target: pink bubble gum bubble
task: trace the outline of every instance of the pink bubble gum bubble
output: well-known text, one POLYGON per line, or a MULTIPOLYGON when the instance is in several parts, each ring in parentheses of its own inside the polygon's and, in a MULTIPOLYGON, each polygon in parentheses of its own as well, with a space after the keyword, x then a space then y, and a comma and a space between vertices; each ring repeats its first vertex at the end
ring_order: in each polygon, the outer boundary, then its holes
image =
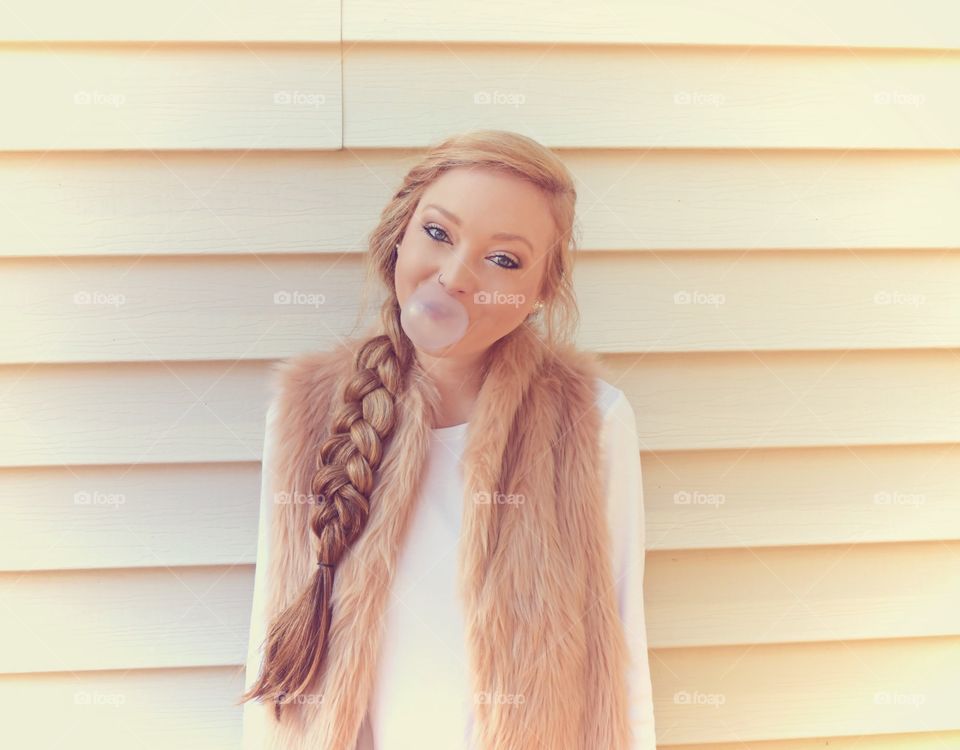
POLYGON ((401 311, 401 325, 413 343, 421 349, 428 351, 441 349, 456 343, 465 335, 470 317, 461 302, 449 294, 435 282, 426 282, 418 287, 407 300, 401 311))

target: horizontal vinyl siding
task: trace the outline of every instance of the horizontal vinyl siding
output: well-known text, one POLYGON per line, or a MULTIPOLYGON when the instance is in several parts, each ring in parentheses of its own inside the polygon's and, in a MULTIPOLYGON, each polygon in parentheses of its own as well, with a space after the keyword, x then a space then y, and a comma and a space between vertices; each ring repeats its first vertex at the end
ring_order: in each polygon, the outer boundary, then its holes
MULTIPOLYGON (((960 597, 960 578, 956 574, 960 542, 865 544, 651 552, 646 580, 651 605, 647 612, 649 643, 667 659, 683 659, 682 650, 763 645, 771 660, 783 657, 779 644, 805 642, 811 651, 835 647, 836 641, 855 642, 882 639, 903 639, 904 648, 925 648, 924 638, 942 638, 944 656, 959 641, 960 611, 943 605, 960 597), (930 570, 951 571, 954 575, 928 576, 930 570)), ((176 561, 174 551, 159 547, 151 559, 137 560, 141 567, 111 568, 107 577, 99 569, 57 570, 0 574, 0 591, 17 616, 0 626, 10 642, 44 642, 48 650, 9 650, 0 657, 0 673, 22 673, 231 665, 245 652, 247 636, 244 625, 250 598, 249 569, 256 545, 239 543, 245 529, 233 529, 229 540, 236 551, 233 567, 185 565, 176 561), (71 611, 70 628, 64 628, 63 612, 71 611)), ((160 538, 160 533, 123 529, 118 540, 142 547, 160 538)), ((115 564, 122 559, 122 548, 103 552, 100 565, 115 564)), ((955 695, 942 695, 939 700, 955 702, 955 695)))
MULTIPOLYGON (((912 363, 886 351, 913 351, 919 359, 943 363, 945 378, 953 377, 952 358, 942 350, 960 345, 958 290, 960 286, 960 253, 825 253, 761 251, 746 253, 590 253, 580 257, 574 283, 582 309, 580 345, 617 356, 649 351, 668 367, 673 361, 666 354, 699 353, 704 362, 757 364, 748 352, 789 353, 809 370, 856 351, 861 357, 897 357, 897 369, 911 375, 912 363)), ((248 255, 187 257, 11 259, 3 262, 8 272, 0 278, 0 294, 7 303, 2 322, 11 335, 0 356, 3 364, 156 363, 157 359, 187 362, 281 357, 306 340, 329 346, 358 322, 362 257, 352 253, 303 256, 248 255), (175 335, 189 328, 191 336, 175 335)), ((897 382, 891 374, 867 375, 908 391, 912 381, 897 382)), ((368 313, 376 308, 380 291, 367 300, 368 313)), ((768 359, 779 367, 782 355, 768 359)))
POLYGON ((956 149, 960 143, 960 110, 952 93, 960 89, 960 52, 910 52, 697 47, 517 45, 495 52, 490 44, 451 45, 426 41, 407 44, 355 44, 344 52, 344 146, 351 148, 425 145, 443 132, 482 124, 495 127, 524 127, 549 146, 605 148, 804 149, 956 149))
POLYGON ((259 3, 237 3, 230 0, 205 0, 200 4, 187 0, 167 0, 163 3, 133 4, 117 0, 89 0, 81 5, 72 5, 53 0, 37 0, 28 4, 18 4, 15 12, 9 8, 3 15, 4 41, 26 41, 65 42, 89 41, 119 43, 134 42, 238 42, 263 41, 288 43, 302 41, 340 43, 340 3, 329 0, 272 0, 269 12, 259 3))
MULTIPOLYGON (((118 256, 121 271, 143 256, 310 254, 362 254, 371 223, 418 152, 414 149, 354 149, 341 151, 85 152, 9 153, 0 162, 0 256, 118 256)), ((960 195, 960 160, 950 153, 930 151, 771 150, 766 151, 671 149, 557 149, 578 182, 582 258, 598 251, 617 251, 654 262, 668 252, 729 251, 748 261, 748 250, 825 250, 822 261, 848 262, 870 250, 903 250, 918 264, 926 260, 920 250, 954 250, 960 247, 960 224, 954 214, 960 195)))
POLYGON ((960 13, 946 0, 898 6, 816 0, 791 7, 748 0, 718 3, 484 3, 281 2, 266 9, 220 2, 139 7, 103 0, 74 9, 47 2, 0 12, 0 79, 8 106, 0 123, 0 417, 4 544, 0 545, 0 631, 11 648, 0 659, 0 699, 14 718, 4 730, 24 746, 236 747, 252 585, 268 368, 276 359, 332 345, 376 312, 377 292, 361 286, 366 237, 401 176, 425 146, 457 130, 488 126, 519 130, 556 149, 577 179, 581 247, 574 278, 583 317, 578 344, 598 352, 637 412, 646 507, 646 607, 659 747, 688 750, 937 749, 960 745, 960 380, 960 158, 960 13), (318 306, 277 303, 275 294, 322 294, 318 306))
POLYGON ((328 149, 340 147, 340 60, 338 44, 275 47, 260 53, 249 45, 114 45, 92 44, 0 47, 0 79, 5 82, 5 95, 15 102, 28 102, 30 106, 10 106, 0 124, 0 141, 7 150, 134 150, 138 151, 307 148, 328 149))
POLYGON ((911 3, 874 5, 858 0, 839 3, 834 0, 807 0, 787 5, 754 0, 717 0, 713 2, 677 2, 670 0, 609 0, 596 6, 548 0, 531 0, 520 4, 506 0, 472 4, 445 4, 429 0, 404 0, 402 13, 377 0, 350 0, 343 4, 343 36, 345 41, 367 41, 534 42, 563 45, 585 44, 710 45, 758 47, 770 45, 814 47, 884 47, 931 49, 960 47, 960 30, 955 22, 955 5, 948 0, 921 0, 911 3))
MULTIPOLYGON (((237 666, 158 669, 131 668, 0 676, 0 696, 7 718, 5 737, 27 743, 19 746, 38 748, 61 748, 65 746, 124 748, 167 748, 176 746, 204 748, 237 748, 241 742, 238 721, 239 709, 229 705, 243 690, 243 675, 237 666)), ((45 646, 34 639, 32 645, 39 649, 45 646)))
MULTIPOLYGON (((953 351, 926 350, 919 352, 738 353, 671 355, 622 355, 604 357, 609 373, 644 418, 638 429, 643 451, 829 447, 856 452, 857 446, 914 445, 960 442, 960 390, 956 386, 957 359, 953 351), (935 403, 928 394, 937 393, 942 400, 935 403)), ((266 397, 267 363, 217 361, 9 367, 0 370, 0 385, 14 400, 9 413, 21 420, 9 426, 11 441, 0 460, 9 467, 157 462, 165 463, 258 460, 266 397)))

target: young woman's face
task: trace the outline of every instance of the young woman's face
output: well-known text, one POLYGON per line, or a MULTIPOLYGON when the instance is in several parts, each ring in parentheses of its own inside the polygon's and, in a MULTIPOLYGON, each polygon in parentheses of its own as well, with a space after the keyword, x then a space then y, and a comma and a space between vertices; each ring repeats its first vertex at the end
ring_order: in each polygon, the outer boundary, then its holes
POLYGON ((467 310, 469 322, 463 338, 444 352, 445 356, 479 353, 520 325, 531 311, 539 293, 545 267, 544 261, 555 230, 547 199, 537 187, 519 178, 496 171, 461 167, 447 171, 427 187, 419 202, 400 242, 395 273, 395 289, 401 307, 420 284, 439 278, 447 294, 455 296, 467 310))

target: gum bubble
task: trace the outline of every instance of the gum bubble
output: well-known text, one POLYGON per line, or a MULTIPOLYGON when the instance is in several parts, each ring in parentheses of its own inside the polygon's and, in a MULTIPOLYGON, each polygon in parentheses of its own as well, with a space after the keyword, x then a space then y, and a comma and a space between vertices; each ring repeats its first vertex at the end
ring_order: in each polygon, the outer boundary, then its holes
POLYGON ((469 321, 469 316, 466 309, 459 300, 449 294, 434 280, 422 284, 410 295, 401 311, 401 325, 413 343, 422 350, 431 351, 442 349, 460 341, 466 333, 469 321))

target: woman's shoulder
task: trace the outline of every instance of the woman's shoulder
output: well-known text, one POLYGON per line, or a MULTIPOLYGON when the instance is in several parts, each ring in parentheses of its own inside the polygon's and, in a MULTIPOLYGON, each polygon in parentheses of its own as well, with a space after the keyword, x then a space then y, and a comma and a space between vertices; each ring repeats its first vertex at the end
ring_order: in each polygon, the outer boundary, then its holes
POLYGON ((354 351, 352 341, 346 341, 329 348, 304 351, 273 362, 269 368, 264 395, 265 405, 266 441, 271 444, 291 435, 300 434, 314 426, 326 424, 331 414, 330 406, 334 401, 352 364, 354 351))
POLYGON ((606 418, 630 406, 625 393, 615 384, 607 380, 604 376, 609 374, 596 351, 578 348, 574 343, 548 348, 547 362, 556 366, 558 371, 570 374, 575 382, 589 378, 593 380, 594 385, 595 401, 602 415, 606 418))
POLYGON ((304 351, 273 362, 270 369, 270 390, 273 398, 278 399, 284 394, 295 394, 301 398, 308 398, 331 384, 352 362, 359 343, 351 339, 340 341, 328 348, 304 351))
POLYGON ((350 339, 341 339, 328 347, 303 351, 288 356, 273 363, 273 369, 275 373, 304 375, 328 369, 334 368, 346 360, 350 362, 361 342, 350 339))
POLYGON ((630 404, 623 390, 599 376, 595 378, 595 386, 596 402, 601 414, 604 418, 608 418, 614 415, 618 412, 622 412, 624 408, 630 408, 630 404))

